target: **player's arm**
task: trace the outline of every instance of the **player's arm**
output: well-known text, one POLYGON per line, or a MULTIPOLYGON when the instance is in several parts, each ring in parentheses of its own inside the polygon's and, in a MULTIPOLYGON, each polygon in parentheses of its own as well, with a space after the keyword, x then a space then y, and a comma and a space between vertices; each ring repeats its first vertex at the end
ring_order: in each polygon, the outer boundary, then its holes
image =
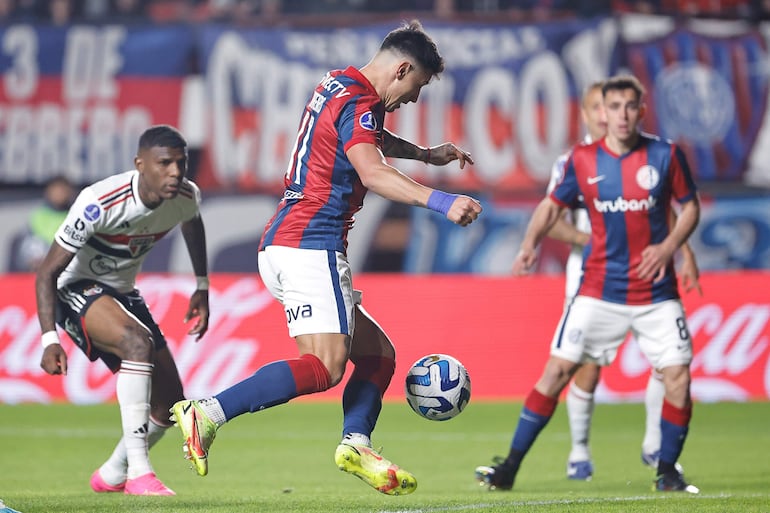
POLYGON ((560 216, 548 232, 547 235, 550 238, 561 241, 574 246, 578 246, 582 247, 588 244, 590 240, 590 235, 577 229, 575 226, 566 219, 566 210, 560 216))
POLYGON ((55 309, 57 293, 57 279, 61 273, 73 259, 75 254, 66 250, 54 240, 46 256, 38 268, 35 285, 38 318, 42 334, 42 341, 44 349, 41 361, 41 367, 49 374, 67 374, 67 356, 59 342, 56 329, 55 314, 55 309))
POLYGON ((382 153, 376 145, 369 143, 358 143, 350 147, 347 151, 347 156, 365 187, 386 199, 412 205, 424 207, 442 213, 451 221, 465 227, 478 217, 482 210, 480 203, 473 198, 463 195, 448 194, 442 191, 435 190, 418 183, 387 163, 382 153))
POLYGON ((469 153, 457 147, 452 142, 447 142, 440 145, 429 147, 421 147, 402 138, 385 129, 383 132, 383 153, 386 157, 418 160, 435 165, 445 165, 455 160, 460 160, 460 169, 463 169, 467 161, 470 165, 474 163, 469 153))
POLYGON ((690 200, 683 204, 676 222, 666 238, 659 244, 654 244, 647 247, 642 251, 642 259, 636 270, 641 279, 658 281, 665 276, 666 267, 676 251, 683 245, 695 229, 700 217, 700 202, 696 193, 690 200))
POLYGON ((523 240, 513 265, 513 273, 517 275, 527 274, 536 261, 536 251, 537 247, 545 235, 549 232, 551 228, 562 216, 563 207, 555 201, 549 195, 542 200, 536 208, 529 223, 523 240))
POLYGON ((200 339, 207 332, 209 320, 209 312, 208 272, 205 230, 201 215, 197 215, 191 219, 181 224, 181 231, 188 250, 197 283, 195 291, 190 299, 187 311, 184 318, 185 323, 197 316, 197 322, 187 334, 197 335, 196 340, 200 339))
MULTIPOLYGON (((682 245, 680 249, 682 257, 682 264, 679 273, 683 287, 687 293, 694 289, 702 296, 703 292, 699 280, 699 270, 694 252, 686 240, 682 245)), ((677 214, 672 208, 669 221, 672 227, 676 225, 677 219, 677 214)))

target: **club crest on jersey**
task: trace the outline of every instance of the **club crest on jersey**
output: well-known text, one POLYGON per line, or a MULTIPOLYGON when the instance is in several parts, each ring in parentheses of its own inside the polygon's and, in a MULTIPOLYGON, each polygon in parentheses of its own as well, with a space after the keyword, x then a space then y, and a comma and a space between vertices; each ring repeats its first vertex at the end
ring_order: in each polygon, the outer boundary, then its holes
POLYGON ((359 118, 359 123, 362 128, 372 131, 377 129, 377 124, 376 119, 371 111, 364 112, 359 118))
POLYGON ((139 236, 139 237, 131 237, 128 244, 128 248, 132 256, 136 257, 148 251, 152 246, 154 242, 154 236, 139 236))
POLYGON ((644 165, 637 170, 636 177, 636 183, 642 188, 646 190, 651 190, 657 186, 660 181, 660 173, 655 167, 648 165, 644 165))
POLYGON ((99 205, 95 204, 90 204, 85 207, 83 214, 84 218, 91 222, 95 221, 100 217, 101 209, 99 205))

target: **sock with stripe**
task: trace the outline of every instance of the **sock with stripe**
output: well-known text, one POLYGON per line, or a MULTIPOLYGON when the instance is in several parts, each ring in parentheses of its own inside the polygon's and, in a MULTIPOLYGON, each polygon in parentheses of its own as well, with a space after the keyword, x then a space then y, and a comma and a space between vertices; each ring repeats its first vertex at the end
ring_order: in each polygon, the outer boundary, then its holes
POLYGON ((223 412, 226 421, 245 413, 259 411, 277 405, 285 403, 298 396, 323 391, 330 387, 330 374, 319 358, 311 354, 306 354, 296 359, 276 361, 265 365, 252 375, 215 396, 223 412))
POLYGON ((510 453, 506 461, 508 465, 517 468, 541 431, 550 420, 558 402, 557 398, 548 397, 533 389, 526 399, 512 440, 510 453))

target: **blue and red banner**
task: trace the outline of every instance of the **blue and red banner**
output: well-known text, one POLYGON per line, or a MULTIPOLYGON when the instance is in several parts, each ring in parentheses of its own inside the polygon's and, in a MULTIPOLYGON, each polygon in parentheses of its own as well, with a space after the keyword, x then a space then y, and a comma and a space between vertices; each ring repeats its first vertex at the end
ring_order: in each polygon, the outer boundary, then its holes
MULTIPOLYGON (((399 21, 345 28, 237 28, 229 25, 171 26, 74 26, 62 28, 25 25, 0 26, 0 184, 40 183, 61 170, 83 184, 130 167, 138 133, 149 124, 165 122, 180 126, 204 150, 197 179, 205 191, 277 191, 301 111, 314 85, 328 69, 364 65, 386 35, 399 21)), ((578 121, 579 95, 589 83, 626 70, 638 75, 648 90, 645 129, 683 144, 698 182, 770 184, 766 163, 770 157, 770 118, 767 114, 767 46, 764 26, 714 22, 707 25, 627 16, 530 24, 425 23, 446 60, 446 72, 423 90, 419 101, 389 116, 388 128, 420 144, 437 144, 450 140, 471 151, 477 163, 462 172, 458 166, 434 167, 411 161, 397 162, 399 168, 425 182, 457 189, 500 193, 544 190, 553 160, 581 137, 578 121)))

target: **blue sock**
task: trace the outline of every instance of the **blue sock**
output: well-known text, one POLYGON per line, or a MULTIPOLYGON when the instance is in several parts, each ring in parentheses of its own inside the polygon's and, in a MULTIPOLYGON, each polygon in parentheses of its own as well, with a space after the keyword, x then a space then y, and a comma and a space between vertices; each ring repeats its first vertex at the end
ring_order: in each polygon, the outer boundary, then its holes
POLYGON ((510 447, 523 455, 530 449, 541 430, 545 427, 553 415, 546 416, 537 414, 525 407, 523 407, 521 412, 518 424, 510 447))
POLYGON ((344 414, 343 427, 343 435, 350 433, 360 433, 370 437, 381 410, 382 403, 380 390, 372 381, 351 380, 346 385, 343 395, 343 410, 344 414))
POLYGON ((681 454, 688 431, 688 426, 680 426, 668 421, 661 419, 661 437, 660 460, 672 464, 677 462, 681 454))
POLYGON ((251 376, 234 385, 215 396, 222 408, 228 421, 246 412, 254 412, 287 402, 298 395, 295 379, 290 367, 286 361, 277 361, 265 365, 259 369, 251 376))

